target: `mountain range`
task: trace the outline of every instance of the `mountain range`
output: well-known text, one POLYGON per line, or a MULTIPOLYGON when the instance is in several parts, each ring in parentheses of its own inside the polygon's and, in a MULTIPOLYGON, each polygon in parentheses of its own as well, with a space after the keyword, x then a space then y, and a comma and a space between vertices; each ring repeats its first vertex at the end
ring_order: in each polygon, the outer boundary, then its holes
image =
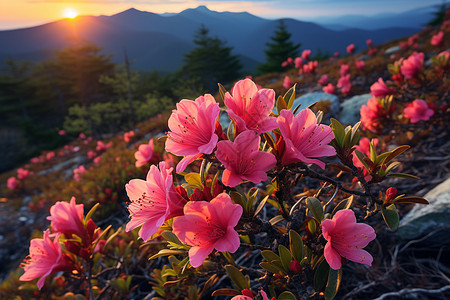
MULTIPOLYGON (((244 65, 244 69, 251 72, 257 64, 265 60, 264 50, 280 21, 264 19, 245 12, 240 13, 211 11, 206 6, 200 6, 194 9, 188 9, 176 14, 158 14, 137 10, 133 8, 111 16, 80 16, 74 19, 64 19, 38 26, 20 29, 0 31, 0 64, 7 59, 39 61, 52 56, 52 52, 69 46, 73 41, 84 40, 95 44, 103 48, 104 53, 113 53, 113 61, 119 63, 124 62, 124 52, 134 62, 132 67, 138 70, 174 71, 182 65, 184 55, 194 47, 193 36, 203 23, 210 31, 210 35, 218 37, 234 48, 233 53, 238 54, 244 65)), ((302 49, 311 49, 313 53, 319 49, 332 53, 336 51, 345 52, 345 47, 353 42, 359 51, 365 49, 365 41, 370 38, 377 44, 412 34, 418 31, 417 27, 391 27, 372 30, 352 28, 340 28, 332 29, 310 22, 305 22, 293 19, 283 19, 289 31, 292 35, 291 39, 302 44, 302 49)))

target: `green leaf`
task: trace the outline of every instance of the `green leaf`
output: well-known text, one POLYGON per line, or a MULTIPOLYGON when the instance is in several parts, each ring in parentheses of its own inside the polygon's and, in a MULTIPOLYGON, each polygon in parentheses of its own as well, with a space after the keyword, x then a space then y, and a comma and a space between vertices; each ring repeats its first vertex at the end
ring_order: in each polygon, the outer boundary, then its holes
POLYGON ((278 260, 281 261, 280 257, 276 254, 273 252, 269 250, 262 250, 261 253, 262 257, 268 261, 269 262, 274 260, 278 260))
POLYGON ((303 241, 301 237, 296 231, 290 229, 289 234, 289 239, 290 251, 294 259, 300 262, 303 260, 304 256, 304 248, 303 241))
POLYGON ((407 196, 409 197, 405 197, 397 198, 399 199, 392 201, 395 203, 410 203, 423 204, 428 205, 429 203, 427 200, 421 197, 413 196, 407 196))
POLYGON ((331 118, 330 121, 331 121, 331 125, 337 144, 342 147, 345 135, 345 130, 341 123, 337 120, 333 118, 331 118))
POLYGON ((399 178, 412 179, 419 179, 421 178, 410 174, 398 173, 391 173, 386 176, 399 178))
POLYGON ((224 101, 225 94, 227 93, 226 89, 219 83, 218 83, 220 95, 223 101, 224 101))
POLYGON ((162 249, 156 254, 150 257, 149 260, 156 258, 161 257, 172 255, 186 254, 186 251, 178 250, 162 249))
POLYGON ((239 269, 232 265, 227 265, 226 264, 225 269, 230 278, 237 288, 239 290, 250 289, 247 278, 243 275, 239 269))
POLYGON ((370 148, 370 160, 375 163, 377 158, 377 155, 375 147, 372 142, 371 140, 369 144, 370 148))
POLYGON ((212 296, 233 296, 242 295, 241 292, 235 289, 223 288, 216 290, 212 293, 212 296))
POLYGON ((246 199, 239 193, 235 191, 231 191, 229 194, 231 198, 234 202, 235 203, 241 205, 245 210, 246 203, 246 199))
POLYGON ((258 264, 262 267, 262 268, 271 273, 277 274, 281 274, 282 272, 281 270, 272 264, 268 262, 262 262, 258 264))
POLYGON ((387 152, 383 153, 377 156, 375 163, 376 165, 380 165, 384 164, 384 162, 385 158, 389 156, 390 154, 390 152, 387 152))
POLYGON ((313 234, 315 234, 317 229, 317 225, 315 219, 311 218, 312 219, 309 219, 308 223, 308 227, 309 231, 313 234))
POLYGON ((264 133, 263 136, 265 140, 269 144, 272 149, 276 150, 277 148, 276 144, 271 134, 267 133, 264 133))
POLYGON ((83 223, 84 223, 85 227, 87 223, 92 216, 95 212, 98 207, 99 207, 100 203, 96 203, 90 210, 86 216, 83 223))
POLYGON ((329 273, 330 268, 328 264, 325 259, 322 259, 315 271, 314 276, 314 287, 315 291, 320 292, 324 287, 327 281, 329 273))
POLYGON ((391 170, 396 168, 397 167, 402 163, 398 162, 392 162, 394 163, 389 164, 384 172, 387 173, 391 170))
POLYGON ((185 180, 189 185, 194 186, 202 190, 203 190, 203 186, 201 180, 200 174, 198 173, 189 173, 184 176, 185 180))
POLYGON ((227 251, 223 251, 225 252, 221 252, 222 254, 230 264, 235 264, 235 261, 231 253, 227 251))
POLYGON ((351 146, 352 147, 357 144, 360 138, 360 134, 358 129, 359 129, 361 122, 359 121, 352 127, 352 131, 351 146))
POLYGON ((292 293, 288 291, 285 291, 283 292, 279 295, 278 296, 276 299, 279 300, 296 300, 296 297, 292 293))
POLYGON ((279 96, 277 100, 276 105, 278 115, 279 115, 281 110, 286 109, 287 109, 287 105, 283 97, 281 96, 279 96))
POLYGON ((321 203, 317 198, 313 197, 308 197, 306 201, 308 207, 310 211, 316 220, 320 223, 324 218, 324 212, 323 207, 321 203))
POLYGON ((386 158, 384 163, 388 163, 393 159, 401 154, 410 148, 411 147, 407 145, 403 145, 398 147, 389 153, 391 154, 386 158))
POLYGON ((279 257, 280 255, 281 262, 285 271, 288 273, 289 271, 289 265, 292 260, 292 256, 290 252, 285 246, 280 244, 278 247, 279 257))
POLYGON ((283 216, 282 215, 278 215, 269 220, 270 224, 273 225, 274 225, 281 221, 285 220, 283 216))
POLYGON ((329 300, 333 299, 336 295, 338 291, 340 284, 342 280, 342 269, 336 270, 330 269, 329 272, 327 284, 325 290, 325 300, 329 300))
POLYGON ((396 208, 394 204, 389 205, 391 206, 386 207, 386 209, 383 205, 381 210, 383 218, 386 224, 391 230, 395 230, 398 228, 399 222, 399 216, 396 208))
POLYGON ((291 107, 292 109, 294 103, 295 97, 296 84, 293 85, 285 94, 283 98, 286 99, 287 99, 288 103, 287 104, 287 109, 291 110, 291 107))
POLYGON ((236 128, 234 122, 235 121, 231 121, 227 129, 227 136, 228 140, 232 141, 233 143, 236 135, 236 128))
POLYGON ((256 209, 253 215, 255 217, 262 209, 266 203, 269 198, 269 195, 267 195, 262 199, 264 200, 261 200, 256 209))
POLYGON ((301 106, 301 104, 298 104, 294 110, 293 112, 294 116, 300 108, 301 106))
POLYGON ((341 201, 333 210, 331 216, 334 216, 337 211, 344 209, 348 209, 350 208, 353 201, 354 195, 351 195, 350 197, 341 201))
POLYGON ((366 169, 368 170, 370 169, 368 165, 367 164, 364 159, 366 156, 365 154, 355 149, 354 152, 354 153, 357 157, 359 161, 363 164, 366 169))

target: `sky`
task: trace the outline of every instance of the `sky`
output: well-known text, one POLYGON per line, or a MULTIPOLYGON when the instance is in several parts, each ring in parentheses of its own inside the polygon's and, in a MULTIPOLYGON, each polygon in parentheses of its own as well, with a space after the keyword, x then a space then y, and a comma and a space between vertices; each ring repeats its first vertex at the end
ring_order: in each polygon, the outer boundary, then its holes
POLYGON ((270 19, 285 18, 294 18, 302 20, 312 20, 321 16, 336 16, 352 14, 369 15, 392 12, 396 13, 434 4, 442 4, 443 0, 250 0, 246 1, 230 0, 211 0, 207 1, 197 0, 189 0, 185 1, 177 0, 0 0, 0 30, 14 29, 39 25, 63 18, 64 11, 71 9, 82 15, 111 15, 133 7, 137 9, 157 13, 171 12, 176 13, 188 8, 194 8, 200 5, 206 5, 210 10, 240 12, 245 11, 261 17, 270 19))

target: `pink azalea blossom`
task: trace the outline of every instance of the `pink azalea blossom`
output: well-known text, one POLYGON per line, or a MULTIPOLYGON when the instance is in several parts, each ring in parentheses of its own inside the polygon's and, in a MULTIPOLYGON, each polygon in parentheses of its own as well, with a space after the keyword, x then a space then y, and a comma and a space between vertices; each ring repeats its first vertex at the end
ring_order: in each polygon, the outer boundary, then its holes
POLYGON ((327 85, 328 79, 328 78, 327 74, 323 74, 325 75, 322 75, 318 82, 319 85, 323 86, 327 85))
POLYGON ((82 131, 79 135, 80 140, 81 139, 85 139, 86 137, 86 136, 82 131))
POLYGON ((376 235, 374 229, 369 225, 362 223, 356 223, 355 213, 349 209, 345 209, 337 212, 332 219, 326 219, 321 222, 322 226, 323 237, 327 240, 324 251, 325 259, 332 269, 337 270, 341 269, 341 256, 352 261, 364 264, 371 266, 373 258, 368 252, 362 249, 368 245, 368 243, 375 239, 376 235))
POLYGON ((293 62, 293 60, 290 56, 287 60, 287 61, 290 66, 293 62))
POLYGON ((413 103, 408 104, 406 108, 403 111, 404 116, 409 119, 411 123, 416 123, 420 121, 426 121, 430 119, 430 118, 434 113, 435 112, 431 109, 429 107, 425 101, 421 99, 417 99, 412 102, 413 103))
POLYGON ((354 52, 355 50, 355 45, 353 44, 351 44, 347 46, 346 49, 347 53, 350 54, 354 52))
POLYGON ((168 122, 169 129, 168 138, 165 145, 166 151, 181 156, 186 156, 177 167, 177 172, 182 172, 187 165, 181 163, 187 161, 191 162, 193 157, 202 153, 207 154, 212 153, 218 141, 218 137, 215 133, 215 124, 220 112, 219 104, 215 100, 213 96, 208 93, 203 96, 198 97, 195 101, 184 99, 177 103, 177 109, 173 110, 168 122), (180 167, 183 164, 183 168, 180 167))
POLYGON ((49 161, 53 159, 54 159, 55 155, 55 152, 51 151, 53 152, 48 152, 46 155, 46 159, 49 161))
POLYGON ((7 179, 7 185, 8 189, 13 190, 15 190, 19 185, 19 183, 17 179, 15 178, 17 177, 11 177, 7 179))
POLYGON ((100 155, 99 157, 98 155, 97 157, 93 159, 93 162, 97 165, 98 165, 101 159, 100 155))
MULTIPOLYGON (((375 146, 373 147, 377 147, 380 141, 376 138, 372 139, 371 141, 366 137, 362 137, 364 138, 361 138, 358 145, 355 145, 355 149, 363 153, 369 157, 370 157, 370 142, 375 146)), ((352 159, 354 165, 359 168, 364 168, 363 164, 360 161, 354 153, 352 159)))
POLYGON ((69 260, 65 254, 63 254, 59 240, 60 233, 57 233, 52 241, 50 237, 50 233, 48 229, 44 233, 43 238, 36 238, 31 240, 29 250, 29 256, 22 266, 26 272, 18 279, 22 281, 29 281, 39 277, 41 277, 37 283, 38 288, 41 289, 45 282, 46 277, 52 273, 60 271, 67 271, 73 269, 69 260))
POLYGON ((151 138, 148 144, 142 144, 138 147, 138 151, 136 151, 134 155, 136 159, 135 163, 136 167, 140 167, 148 163, 149 163, 153 156, 154 147, 153 140, 151 138))
POLYGON ((17 175, 18 179, 23 180, 27 178, 34 173, 32 173, 32 172, 28 170, 23 168, 19 168, 17 171, 17 175))
POLYGON ((355 61, 355 65, 357 69, 361 70, 365 68, 365 62, 362 60, 358 60, 360 61, 355 61))
POLYGON ((66 135, 66 131, 64 130, 60 130, 59 129, 58 134, 62 136, 66 135))
POLYGON ((51 225, 53 232, 61 233, 67 236, 74 234, 80 237, 83 237, 85 231, 85 227, 83 223, 84 205, 82 204, 76 204, 76 200, 75 197, 72 197, 69 203, 65 201, 59 201, 54 204, 50 209, 50 216, 47 217, 47 220, 51 221, 51 225))
POLYGON ((260 141, 260 136, 254 131, 247 130, 239 134, 236 138, 234 142, 228 141, 220 141, 217 145, 217 149, 215 153, 217 158, 225 167, 222 180, 225 185, 233 187, 246 180, 256 183, 267 180, 267 176, 266 172, 273 168, 276 164, 276 159, 274 155, 263 151, 259 151, 260 141))
POLYGON ((349 93, 352 87, 352 85, 350 81, 350 74, 347 74, 347 75, 340 77, 338 81, 337 87, 340 88, 342 93, 345 94, 349 93))
POLYGON ((73 171, 74 175, 74 180, 77 181, 81 181, 81 179, 80 175, 82 175, 86 173, 86 170, 84 166, 82 165, 78 166, 80 167, 74 169, 73 171))
POLYGON ((408 45, 411 46, 416 43, 419 37, 419 35, 417 34, 414 35, 408 38, 408 45))
MULTIPOLYGON (((230 300, 254 300, 253 294, 248 290, 243 290, 242 293, 244 295, 239 295, 235 296, 230 300)), ((262 300, 269 300, 269 299, 266 293, 262 290, 260 290, 260 295, 261 293, 262 300)), ((271 298, 274 299, 275 297, 271 298)))
POLYGON ((295 68, 299 69, 302 68, 303 62, 302 58, 300 57, 296 57, 295 60, 295 68))
POLYGON ((182 215, 183 206, 186 202, 175 189, 173 182, 172 168, 167 169, 164 161, 159 163, 159 171, 157 166, 152 165, 147 175, 146 180, 137 179, 133 179, 125 186, 127 194, 131 202, 128 206, 131 220, 126 226, 126 231, 129 231, 142 225, 138 235, 145 241, 148 240, 166 220, 170 219, 176 216, 182 215))
POLYGON ((289 77, 290 76, 285 76, 283 83, 283 87, 286 89, 288 89, 293 86, 293 82, 292 81, 289 77))
POLYGON ((125 142, 127 142, 127 143, 131 141, 131 139, 135 134, 136 133, 132 130, 128 132, 125 132, 123 137, 125 142))
POLYGON ((342 64, 340 67, 340 76, 342 77, 348 74, 349 69, 349 65, 347 64, 342 64))
POLYGON ((194 268, 201 266, 206 257, 215 249, 222 252, 227 251, 233 253, 239 248, 240 244, 239 235, 234 229, 238 222, 242 214, 243 210, 241 205, 233 203, 229 195, 225 193, 221 193, 210 202, 202 201, 189 202, 184 208, 184 215, 175 219, 173 223, 173 233, 185 244, 192 246, 189 251, 189 259, 191 264, 194 268))
POLYGON ((360 109, 361 121, 362 127, 374 132, 377 132, 381 127, 382 121, 391 113, 385 111, 374 96, 368 100, 367 105, 362 105, 360 109))
POLYGON ((287 61, 283 61, 281 64, 281 65, 283 68, 288 66, 288 62, 287 61))
POLYGON ((309 73, 314 74, 316 69, 318 65, 318 61, 309 61, 307 64, 303 65, 302 73, 307 74, 309 73))
POLYGON ((34 164, 40 163, 39 162, 39 158, 35 157, 31 159, 30 162, 34 164))
POLYGON ((367 39, 366 42, 367 46, 371 47, 372 45, 372 40, 371 39, 367 39))
POLYGON ((403 62, 400 68, 401 68, 401 72, 407 80, 408 79, 417 78, 418 74, 419 75, 423 68, 424 62, 424 53, 413 53, 405 60, 403 62))
POLYGON ((301 55, 301 56, 304 60, 308 60, 311 54, 311 50, 307 49, 303 51, 301 55))
POLYGON ((432 46, 437 46, 437 47, 442 45, 443 41, 444 33, 443 31, 438 31, 440 32, 435 35, 433 35, 430 42, 432 46))
POLYGON ((371 93, 373 97, 379 98, 383 98, 387 96, 395 94, 395 91, 387 87, 387 86, 381 77, 380 79, 379 77, 378 81, 373 84, 370 88, 371 93))
POLYGON ((335 86, 333 84, 329 83, 329 84, 323 87, 323 91, 326 93, 331 94, 335 94, 336 92, 335 86))
POLYGON ((334 54, 334 58, 335 56, 336 58, 340 56, 340 54, 337 50, 334 54))
POLYGON ((369 48, 368 55, 370 56, 374 56, 377 52, 377 48, 371 48, 370 50, 369 48))
POLYGON ((249 79, 245 79, 237 82, 232 89, 232 95, 227 92, 224 100, 225 104, 228 108, 227 112, 232 120, 236 123, 238 133, 247 130, 252 130, 257 132, 258 134, 270 131, 277 127, 276 118, 269 116, 275 104, 275 92, 271 89, 264 89, 258 90, 254 82, 249 79))
POLYGON ((327 144, 334 139, 334 135, 332 129, 328 126, 317 123, 316 115, 309 109, 303 109, 294 117, 291 110, 282 110, 277 120, 279 127, 285 143, 284 153, 282 155, 282 164, 288 164, 297 162, 314 163, 324 169, 325 163, 313 158, 319 157, 336 155, 336 150, 331 146, 327 144))
POLYGON ((97 144, 96 149, 98 152, 102 152, 107 150, 108 149, 112 147, 112 142, 106 144, 101 141, 97 141, 97 144))
POLYGON ((97 153, 91 150, 89 150, 87 154, 88 158, 91 159, 95 158, 97 155, 97 153))

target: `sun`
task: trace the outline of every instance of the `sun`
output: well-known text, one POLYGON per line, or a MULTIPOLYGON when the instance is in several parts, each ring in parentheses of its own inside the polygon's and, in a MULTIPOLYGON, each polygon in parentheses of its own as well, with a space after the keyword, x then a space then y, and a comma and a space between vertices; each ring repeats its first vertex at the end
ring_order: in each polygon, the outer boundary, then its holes
POLYGON ((72 19, 78 16, 78 12, 74 9, 72 8, 68 8, 63 11, 63 17, 72 19))

